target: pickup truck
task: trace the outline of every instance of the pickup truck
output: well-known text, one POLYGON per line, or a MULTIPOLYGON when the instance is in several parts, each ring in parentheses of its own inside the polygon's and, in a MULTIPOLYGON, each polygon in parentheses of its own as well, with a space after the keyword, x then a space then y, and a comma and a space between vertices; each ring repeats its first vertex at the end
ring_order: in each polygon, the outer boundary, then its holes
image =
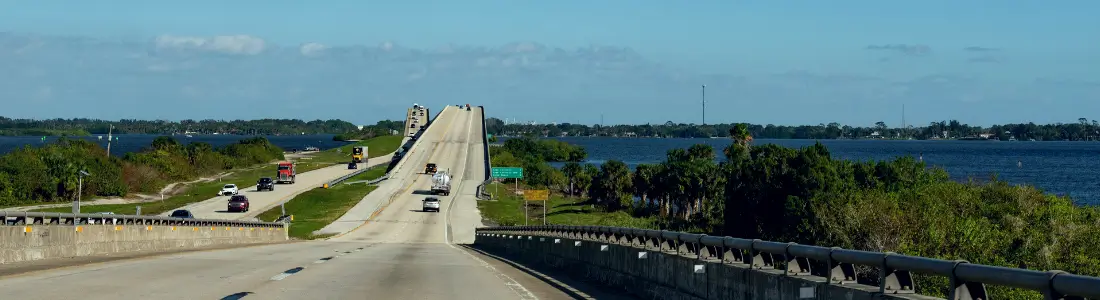
POLYGON ((219 193, 219 195, 226 196, 235 195, 239 194, 239 190, 237 186, 234 184, 225 184, 219 193))

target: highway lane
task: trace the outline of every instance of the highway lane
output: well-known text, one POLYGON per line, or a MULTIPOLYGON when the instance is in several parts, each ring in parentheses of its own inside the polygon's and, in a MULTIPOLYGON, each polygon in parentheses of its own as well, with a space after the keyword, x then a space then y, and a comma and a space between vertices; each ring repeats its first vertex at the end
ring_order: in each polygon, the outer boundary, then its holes
MULTIPOLYGON (((450 227, 455 240, 472 240, 473 228, 480 223, 473 194, 477 184, 484 179, 479 109, 469 112, 453 107, 444 111, 439 120, 424 136, 427 140, 416 146, 407 164, 395 173, 401 180, 389 180, 394 201, 372 220, 343 235, 327 240, 181 254, 60 269, 0 278, 0 292, 14 299, 54 299, 78 297, 82 299, 152 298, 161 299, 457 299, 572 299, 569 295, 529 274, 447 242, 450 227), (422 191, 430 189, 430 176, 421 174, 424 161, 436 162, 441 170, 449 169, 455 176, 452 196, 445 197, 441 212, 420 212, 422 191)), ((370 216, 349 216, 364 220, 370 216)))
MULTIPOLYGON (((246 219, 253 218, 266 210, 290 199, 299 194, 314 188, 323 186, 327 182, 355 171, 347 169, 347 164, 339 164, 298 174, 294 184, 276 184, 274 191, 256 191, 256 185, 240 187, 240 194, 249 197, 251 209, 247 212, 228 212, 227 207, 229 196, 216 196, 206 200, 193 203, 178 209, 186 209, 191 211, 195 218, 228 219, 246 219)), ((392 153, 385 155, 368 159, 367 163, 358 164, 359 168, 366 168, 388 164, 392 157, 392 153)), ((160 214, 164 216, 171 215, 171 210, 160 214)))

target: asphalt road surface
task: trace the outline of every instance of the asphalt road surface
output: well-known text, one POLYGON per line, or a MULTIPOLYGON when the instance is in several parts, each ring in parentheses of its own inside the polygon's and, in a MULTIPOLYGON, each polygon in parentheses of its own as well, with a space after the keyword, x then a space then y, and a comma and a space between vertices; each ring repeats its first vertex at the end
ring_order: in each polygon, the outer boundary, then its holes
MULTIPOLYGON (((297 174, 295 184, 276 184, 273 191, 257 191, 255 185, 240 187, 239 194, 247 196, 250 203, 250 210, 246 212, 228 212, 228 201, 231 196, 215 196, 207 200, 193 203, 179 209, 190 210, 195 218, 222 219, 250 219, 273 207, 291 199, 295 196, 304 192, 323 185, 332 180, 356 171, 347 169, 347 164, 339 164, 332 166, 297 174)), ((389 164, 393 153, 368 159, 367 163, 358 163, 359 169, 389 164)), ((171 215, 171 210, 160 214, 164 216, 171 215)))
MULTIPOLYGON (((563 290, 586 289, 576 286, 562 289, 547 282, 556 282, 521 270, 458 245, 473 240, 473 229, 481 224, 473 195, 477 184, 484 179, 484 155, 481 143, 481 110, 476 108, 469 112, 452 106, 444 111, 397 172, 373 193, 386 204, 379 213, 369 205, 349 213, 341 226, 350 231, 325 241, 313 241, 168 255, 41 271, 0 278, 0 287, 5 299, 405 299, 572 299, 578 295, 563 290), (440 170, 450 170, 454 176, 451 196, 443 197, 441 212, 421 212, 422 192, 430 187, 430 176, 422 174, 425 161, 437 162, 440 170)), ((614 299, 620 296, 589 290, 595 293, 583 298, 614 299)))

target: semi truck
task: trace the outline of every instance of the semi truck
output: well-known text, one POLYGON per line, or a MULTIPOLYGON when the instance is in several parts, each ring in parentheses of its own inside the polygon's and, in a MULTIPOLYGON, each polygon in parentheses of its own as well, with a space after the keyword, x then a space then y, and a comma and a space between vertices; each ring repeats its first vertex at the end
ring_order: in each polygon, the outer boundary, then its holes
POLYGON ((445 171, 441 171, 436 173, 432 175, 432 182, 431 193, 434 195, 442 195, 447 196, 450 192, 450 178, 449 174, 445 171))
POLYGON ((364 146, 357 146, 352 148, 352 161, 355 163, 362 163, 366 162, 366 160, 368 153, 368 147, 364 146))
POLYGON ((275 181, 280 184, 287 183, 294 184, 296 175, 295 168, 295 164, 292 162, 280 162, 277 169, 277 173, 275 181))

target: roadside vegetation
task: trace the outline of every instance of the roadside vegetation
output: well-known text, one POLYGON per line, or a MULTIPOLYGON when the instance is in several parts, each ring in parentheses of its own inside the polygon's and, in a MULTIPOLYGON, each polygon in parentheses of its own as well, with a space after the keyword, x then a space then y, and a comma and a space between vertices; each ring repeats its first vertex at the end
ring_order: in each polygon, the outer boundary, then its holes
MULTIPOLYGON (((609 225, 698 232, 708 234, 875 251, 887 251, 945 259, 964 259, 974 263, 1042 270, 1060 270, 1083 275, 1100 276, 1100 218, 1098 208, 1075 206, 1069 198, 1053 196, 1029 186, 1016 186, 994 179, 987 183, 951 181, 943 169, 931 168, 909 156, 887 161, 856 162, 832 158, 827 148, 821 144, 795 149, 771 145, 752 146, 748 126, 740 124, 731 128, 732 143, 720 152, 704 144, 669 151, 664 163, 642 164, 632 170, 623 162, 611 160, 599 166, 570 162, 561 169, 544 169, 537 161, 545 161, 547 153, 560 154, 562 150, 509 146, 510 142, 541 146, 546 140, 511 139, 493 149, 493 166, 535 166, 534 173, 525 169, 524 187, 539 188, 548 184, 553 194, 575 196, 551 200, 549 221, 553 224, 609 225), (728 162, 716 163, 716 155, 724 155, 728 162)), ((507 193, 497 201, 481 201, 478 205, 488 219, 501 225, 523 225, 523 202, 507 193)), ((948 285, 945 278, 918 276, 918 293, 944 296, 948 285)), ((1036 299, 1037 293, 990 286, 997 298, 1036 299)), ((877 270, 863 270, 861 282, 876 284, 877 270)), ((529 210, 529 216, 541 218, 541 207, 529 210)), ((542 221, 533 219, 528 222, 538 225, 542 221)))
MULTIPOLYGON (((303 239, 309 239, 322 238, 327 236, 314 236, 313 232, 322 228, 336 220, 357 204, 364 197, 378 187, 364 183, 342 183, 328 188, 316 188, 302 193, 285 203, 286 213, 295 216, 288 233, 292 238, 303 239)), ((386 170, 385 166, 377 166, 350 178, 346 182, 351 182, 376 179, 384 175, 386 170)), ((276 206, 258 215, 258 218, 263 221, 274 221, 282 215, 282 208, 276 206)))
POLYGON ((157 137, 147 149, 122 156, 108 156, 105 150, 97 144, 87 141, 63 138, 41 147, 25 146, 0 157, 0 206, 15 206, 69 202, 77 198, 79 171, 83 170, 91 175, 84 178, 81 198, 86 199, 97 197, 122 197, 132 193, 157 194, 162 187, 171 182, 187 181, 224 172, 236 168, 251 166, 283 158, 282 150, 262 137, 246 139, 217 149, 206 143, 181 144, 170 137, 157 137))

